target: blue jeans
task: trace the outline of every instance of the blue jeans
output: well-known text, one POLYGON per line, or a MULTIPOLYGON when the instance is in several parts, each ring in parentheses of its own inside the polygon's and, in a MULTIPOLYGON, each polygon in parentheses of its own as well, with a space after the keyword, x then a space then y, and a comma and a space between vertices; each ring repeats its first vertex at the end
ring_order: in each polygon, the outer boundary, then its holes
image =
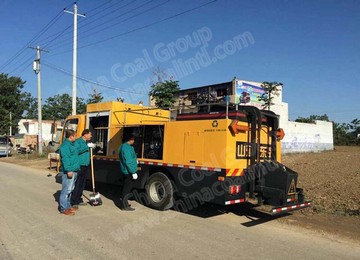
POLYGON ((71 194, 74 188, 76 179, 77 177, 77 172, 73 172, 73 177, 70 179, 68 179, 67 174, 67 172, 62 172, 62 188, 59 199, 60 211, 61 212, 62 212, 71 207, 70 198, 71 200, 71 194))

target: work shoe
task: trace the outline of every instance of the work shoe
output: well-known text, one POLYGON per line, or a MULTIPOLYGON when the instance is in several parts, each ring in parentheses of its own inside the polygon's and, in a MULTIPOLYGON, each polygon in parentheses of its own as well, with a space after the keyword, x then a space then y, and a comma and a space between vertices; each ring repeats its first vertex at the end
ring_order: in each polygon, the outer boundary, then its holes
POLYGON ((70 208, 65 210, 61 212, 60 213, 60 214, 67 215, 75 215, 75 212, 70 210, 70 208))
POLYGON ((135 209, 131 207, 125 207, 127 208, 123 208, 122 210, 127 211, 134 211, 135 209))
POLYGON ((74 206, 68 209, 73 212, 74 212, 80 209, 78 207, 74 207, 74 206))

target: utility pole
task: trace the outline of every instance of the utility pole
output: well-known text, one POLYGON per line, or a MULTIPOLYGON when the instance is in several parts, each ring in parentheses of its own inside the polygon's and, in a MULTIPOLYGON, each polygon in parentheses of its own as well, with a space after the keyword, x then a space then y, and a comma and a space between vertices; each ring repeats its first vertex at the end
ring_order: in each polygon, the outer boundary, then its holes
POLYGON ((72 115, 76 115, 76 97, 77 93, 76 92, 77 88, 76 84, 77 74, 77 16, 85 17, 85 15, 79 14, 78 13, 77 5, 75 1, 74 6, 74 10, 73 12, 65 10, 63 11, 74 15, 74 19, 73 46, 73 71, 72 90, 72 115))
POLYGON ((12 134, 12 112, 10 112, 10 127, 9 132, 10 130, 10 137, 12 134))
POLYGON ((38 81, 38 154, 41 155, 42 155, 42 116, 41 99, 42 101, 41 94, 41 75, 40 70, 41 72, 40 65, 40 52, 43 51, 47 52, 46 50, 42 49, 38 46, 35 48, 33 47, 29 47, 36 50, 37 52, 37 57, 33 64, 33 69, 38 78, 37 77, 38 81))
POLYGON ((6 139, 6 157, 10 156, 9 155, 9 152, 11 148, 10 149, 9 140, 10 136, 11 138, 12 132, 12 112, 9 112, 10 122, 9 136, 6 139))

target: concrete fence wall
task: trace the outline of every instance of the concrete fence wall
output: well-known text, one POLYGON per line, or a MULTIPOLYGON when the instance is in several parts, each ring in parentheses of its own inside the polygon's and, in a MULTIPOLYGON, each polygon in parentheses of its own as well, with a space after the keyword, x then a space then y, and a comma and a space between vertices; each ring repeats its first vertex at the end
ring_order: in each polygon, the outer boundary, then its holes
POLYGON ((314 124, 308 123, 302 123, 289 121, 282 126, 285 132, 285 136, 282 142, 282 153, 308 152, 317 152, 327 150, 334 150, 333 137, 332 122, 318 121, 317 119, 314 124))

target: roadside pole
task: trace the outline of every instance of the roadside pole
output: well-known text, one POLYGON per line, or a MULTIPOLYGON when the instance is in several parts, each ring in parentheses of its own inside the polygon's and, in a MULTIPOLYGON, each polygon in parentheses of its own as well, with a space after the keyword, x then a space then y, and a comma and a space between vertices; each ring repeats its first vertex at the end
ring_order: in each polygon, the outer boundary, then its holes
POLYGON ((41 78, 40 59, 40 52, 43 51, 47 52, 39 47, 38 45, 36 48, 32 47, 29 47, 36 50, 37 52, 37 59, 34 61, 33 66, 34 73, 37 74, 38 86, 38 154, 41 155, 42 155, 43 151, 42 150, 42 111, 41 103, 42 101, 41 94, 41 78))
POLYGON ((73 42, 73 72, 72 91, 72 115, 76 115, 76 100, 77 92, 76 94, 77 88, 76 83, 77 77, 77 16, 85 17, 85 15, 79 14, 78 13, 77 5, 75 1, 74 6, 74 10, 73 12, 65 10, 64 11, 64 12, 75 15, 74 16, 74 23, 73 42))

